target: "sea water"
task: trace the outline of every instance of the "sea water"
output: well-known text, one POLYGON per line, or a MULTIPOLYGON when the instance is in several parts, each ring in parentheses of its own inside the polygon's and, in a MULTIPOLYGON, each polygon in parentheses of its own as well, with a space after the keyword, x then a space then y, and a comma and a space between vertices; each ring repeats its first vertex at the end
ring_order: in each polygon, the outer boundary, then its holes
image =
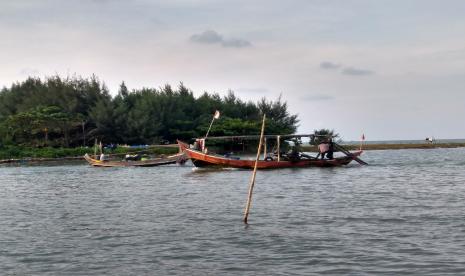
POLYGON ((59 165, 28 165, 0 167, 0 275, 301 275, 324 274, 359 275, 399 274, 420 275, 465 275, 465 148, 451 149, 366 151, 362 158, 371 165, 363 166, 353 163, 346 167, 269 170, 258 171, 248 227, 241 223, 251 171, 230 169, 224 170, 194 169, 189 163, 183 166, 173 165, 148 168, 94 168, 83 163, 59 165))

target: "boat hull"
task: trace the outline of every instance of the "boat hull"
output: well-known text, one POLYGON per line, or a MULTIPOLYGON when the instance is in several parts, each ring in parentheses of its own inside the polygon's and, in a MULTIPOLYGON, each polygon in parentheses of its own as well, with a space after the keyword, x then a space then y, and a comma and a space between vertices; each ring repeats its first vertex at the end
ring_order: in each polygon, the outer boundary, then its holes
POLYGON ((97 167, 151 167, 170 164, 174 164, 181 161, 184 155, 183 153, 178 153, 178 154, 162 158, 140 161, 103 161, 91 158, 88 154, 84 155, 84 159, 91 165, 97 167))
MULTIPOLYGON (((247 169, 253 169, 255 165, 255 160, 238 160, 216 155, 206 154, 196 150, 190 149, 186 143, 179 142, 180 147, 181 147, 186 155, 196 167, 229 167, 247 169)), ((259 160, 257 163, 257 168, 260 169, 294 168, 305 167, 335 167, 349 164, 356 157, 358 156, 363 152, 359 151, 353 153, 349 156, 340 157, 332 159, 302 159, 294 161, 271 161, 259 160)))

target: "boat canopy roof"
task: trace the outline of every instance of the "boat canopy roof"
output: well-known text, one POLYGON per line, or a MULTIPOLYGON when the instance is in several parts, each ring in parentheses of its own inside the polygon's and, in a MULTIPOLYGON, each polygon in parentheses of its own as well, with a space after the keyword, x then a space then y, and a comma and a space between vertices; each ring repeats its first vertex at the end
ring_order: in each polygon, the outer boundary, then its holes
MULTIPOLYGON (((240 136, 210 136, 205 139, 212 140, 256 140, 260 139, 260 135, 244 135, 240 136)), ((328 137, 325 135, 303 134, 286 134, 284 135, 264 135, 263 137, 265 138, 278 139, 278 137, 283 140, 287 139, 298 138, 307 137, 311 138, 316 137, 328 137)))

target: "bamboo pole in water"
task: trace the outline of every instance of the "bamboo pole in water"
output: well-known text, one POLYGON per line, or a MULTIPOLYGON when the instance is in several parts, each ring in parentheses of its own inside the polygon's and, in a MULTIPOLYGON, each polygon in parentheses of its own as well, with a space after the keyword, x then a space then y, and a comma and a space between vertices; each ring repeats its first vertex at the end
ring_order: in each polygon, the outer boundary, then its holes
POLYGON ((248 197, 244 214, 244 218, 243 220, 246 225, 248 222, 248 217, 252 199, 252 195, 255 182, 257 167, 258 162, 260 155, 263 139, 265 124, 266 115, 264 115, 263 118, 261 132, 259 144, 257 151, 257 153, 253 172, 250 183, 248 193, 248 197))

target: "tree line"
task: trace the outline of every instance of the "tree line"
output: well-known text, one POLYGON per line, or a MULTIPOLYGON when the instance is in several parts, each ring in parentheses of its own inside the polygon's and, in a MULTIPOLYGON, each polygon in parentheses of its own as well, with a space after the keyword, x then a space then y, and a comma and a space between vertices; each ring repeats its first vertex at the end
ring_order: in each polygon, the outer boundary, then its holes
POLYGON ((43 79, 32 77, 3 88, 0 92, 0 143, 6 144, 39 147, 47 146, 58 147, 73 147, 94 144, 95 139, 108 143, 131 144, 153 144, 173 142, 177 139, 188 139, 205 135, 215 110, 221 111, 221 118, 215 121, 209 135, 227 136, 232 135, 250 135, 259 133, 261 116, 266 113, 267 119, 266 134, 291 134, 295 132, 299 121, 297 115, 289 113, 287 103, 280 98, 273 101, 263 98, 257 102, 239 100, 231 90, 226 96, 205 92, 196 98, 193 92, 181 83, 175 88, 169 85, 158 88, 145 88, 129 90, 123 81, 116 96, 111 96, 105 84, 94 75, 87 78, 76 76, 63 78, 57 75, 43 79))

